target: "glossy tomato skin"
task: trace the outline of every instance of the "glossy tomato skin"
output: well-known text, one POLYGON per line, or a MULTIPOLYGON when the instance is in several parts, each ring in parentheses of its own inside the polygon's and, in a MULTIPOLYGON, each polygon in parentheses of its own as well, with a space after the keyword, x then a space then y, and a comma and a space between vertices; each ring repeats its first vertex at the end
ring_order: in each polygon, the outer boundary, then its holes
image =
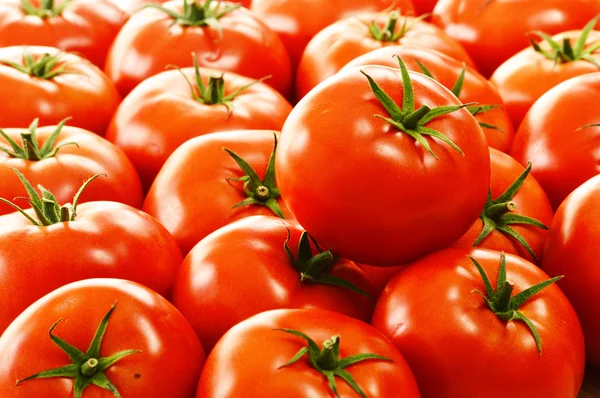
MULTIPOLYGON (((67 72, 48 80, 32 77, 7 65, 0 63, 0 96, 0 101, 3 105, 3 109, 0 113, 0 126, 4 128, 28 126, 34 118, 39 118, 40 125, 55 125, 67 117, 73 117, 68 124, 88 130, 103 136, 107 126, 121 99, 113 84, 103 72, 92 64, 73 54, 64 54, 56 67, 68 63, 67 72)), ((60 53, 58 48, 31 46, 24 47, 17 46, 13 47, 0 48, 0 59, 24 65, 23 58, 26 51, 37 58, 46 53, 53 55, 60 53)))
MULTIPOLYGON (((237 397, 256 398, 268 396, 273 397, 308 398, 313 397, 335 397, 323 375, 312 368, 306 356, 295 364, 285 368, 279 368, 295 355, 306 344, 303 340, 275 329, 281 328, 298 330, 312 338, 318 345, 336 335, 340 337, 340 358, 365 353, 374 353, 391 358, 393 362, 372 360, 353 365, 347 369, 368 397, 377 398, 401 397, 420 398, 416 383, 402 355, 376 330, 367 324, 334 312, 307 309, 301 310, 275 310, 262 313, 240 323, 228 331, 209 355, 200 379, 196 398, 237 397)), ((359 396, 341 379, 335 379, 340 397, 359 396)))
MULTIPOLYGON (((42 397, 73 398, 73 380, 55 378, 31 380, 16 386, 14 382, 37 372, 64 366, 71 363, 68 356, 49 339, 48 331, 57 320, 62 319, 55 329, 54 334, 83 351, 87 349, 101 320, 115 302, 117 306, 110 319, 100 350, 101 356, 108 356, 123 350, 133 349, 142 351, 128 356, 108 369, 105 374, 123 396, 155 398, 163 397, 184 398, 192 397, 205 359, 204 351, 188 322, 168 301, 155 292, 139 284, 119 279, 91 279, 70 284, 52 292, 34 303, 13 322, 0 339, 0 354, 3 359, 0 365, 0 396, 18 398, 42 397)), ((91 385, 84 392, 83 397, 110 397, 112 393, 91 385)))
MULTIPOLYGON (((27 15, 23 10, 19 0, 1 0, 0 5, 0 47, 27 45, 56 47, 64 51, 76 53, 85 58, 100 68, 103 68, 109 48, 126 19, 126 15, 109 0, 76 0, 71 2, 59 16, 46 18, 27 15)), ((42 0, 32 0, 31 3, 38 7, 42 0)))
MULTIPOLYGON (((424 21, 417 21, 411 17, 407 17, 406 24, 411 27, 398 41, 390 42, 381 41, 373 38, 369 30, 369 25, 373 20, 380 27, 384 27, 390 17, 390 13, 380 13, 376 14, 363 14, 336 22, 320 32, 309 42, 302 56, 298 69, 296 79, 296 99, 301 99, 318 84, 336 73, 349 62, 358 57, 385 46, 401 44, 424 47, 439 51, 451 57, 472 65, 472 61, 462 47, 437 27, 424 21)), ((399 31, 404 23, 404 17, 400 17, 396 31, 399 31)))
POLYGON ((387 10, 395 6, 405 15, 414 15, 414 8, 410 0, 348 0, 334 3, 329 0, 252 0, 251 10, 260 18, 274 31, 280 36, 289 54, 295 70, 309 41, 319 32, 337 21, 360 13, 377 12, 387 10))
POLYGON ((595 176, 571 193, 558 209, 549 232, 544 251, 543 270, 552 276, 559 275, 566 275, 558 284, 567 296, 577 312, 584 331, 586 346, 586 359, 590 363, 600 367, 600 342, 598 338, 600 331, 600 321, 597 315, 600 310, 599 292, 597 287, 600 282, 600 273, 597 266, 598 243, 600 235, 600 229, 596 221, 600 215, 600 177, 595 176))
POLYGON ((400 272, 406 267, 401 265, 400 266, 382 267, 373 266, 362 264, 357 263, 356 265, 365 273, 368 279, 373 286, 376 292, 378 297, 384 289, 391 279, 392 279, 400 272))
MULTIPOLYGON (((117 110, 107 132, 106 138, 121 148, 131 160, 140 175, 145 190, 149 189, 154 179, 169 156, 182 144, 188 140, 198 136, 221 131, 248 129, 261 129, 280 130, 292 108, 290 104, 275 90, 264 84, 256 84, 241 92, 233 101, 231 115, 226 105, 207 105, 195 100, 186 81, 178 71, 167 71, 148 79, 127 96, 117 110)), ((225 82, 225 96, 233 93, 254 80, 227 72, 224 76, 225 82)), ((201 68, 200 72, 206 84, 210 76, 219 76, 224 72, 201 68)), ((188 79, 194 81, 194 68, 181 69, 188 79)))
MULTIPOLYGON (((200 66, 233 72, 256 80, 269 76, 267 83, 284 95, 288 95, 291 87, 291 65, 284 46, 276 34, 248 10, 243 8, 233 11, 220 18, 221 36, 216 29, 208 27, 183 26, 173 23, 173 19, 160 10, 147 8, 134 14, 124 26, 115 40, 107 58, 106 69, 107 74, 115 83, 120 93, 124 96, 142 81, 165 70, 168 65, 183 67, 192 66, 191 53, 195 53, 200 66)), ((174 0, 163 5, 181 14, 184 1, 174 0)))
POLYGON ((598 138, 599 127, 590 127, 579 130, 583 126, 600 122, 595 104, 600 100, 600 73, 593 73, 574 78, 560 84, 546 93, 533 105, 518 130, 509 154, 523 165, 532 162, 532 174, 547 194, 554 209, 557 209, 564 199, 575 189, 590 178, 598 174, 598 138))
POLYGON ((416 72, 423 73, 417 62, 417 60, 430 71, 435 80, 450 90, 454 87, 464 67, 466 68, 463 86, 458 98, 464 103, 475 102, 480 105, 497 105, 497 108, 475 115, 478 122, 497 127, 497 129, 482 127, 489 146, 504 152, 509 151, 514 135, 514 130, 499 93, 495 86, 471 67, 467 66, 462 62, 437 51, 421 47, 405 45, 401 45, 385 47, 372 51, 357 58, 347 64, 342 70, 369 65, 380 65, 395 68, 399 67, 397 56, 402 58, 408 69, 416 72))
POLYGON ((416 13, 416 15, 421 15, 425 14, 430 13, 434 10, 435 5, 437 4, 438 0, 412 0, 413 2, 416 13))
MULTIPOLYGON (((244 191, 242 182, 229 180, 229 178, 239 178, 245 175, 234 160, 223 148, 231 150, 246 160, 263 180, 274 145, 274 132, 265 130, 248 130, 242 131, 216 133, 192 139, 184 144, 173 153, 157 177, 145 200, 143 210, 157 219, 171 232, 185 256, 195 245, 212 232, 238 219, 254 215, 275 215, 272 211, 263 206, 254 205, 232 208, 248 197, 244 191)), ((293 218, 280 198, 278 202, 287 219, 293 218)))
MULTIPOLYGON (((288 228, 292 236, 288 245, 295 255, 302 228, 295 222, 267 216, 254 216, 239 220, 212 233, 195 246, 185 259, 179 271, 174 288, 172 301, 194 327, 205 348, 211 349, 223 334, 233 326, 253 315, 267 310, 283 308, 316 308, 334 311, 368 322, 374 305, 368 298, 344 288, 300 281, 300 274, 296 271, 284 249, 288 228)), ((370 293, 372 289, 363 273, 354 263, 341 259, 332 269, 331 274, 342 278, 370 293)))
POLYGON ((125 205, 113 202, 91 202, 77 206, 77 220, 44 227, 35 226, 19 213, 0 216, 0 287, 3 309, 0 315, 0 331, 4 330, 16 316, 36 300, 55 289, 74 281, 97 277, 112 277, 131 280, 147 286, 165 297, 169 297, 182 257, 176 243, 168 231, 153 218, 140 211, 125 205))
MULTIPOLYGON (((428 123, 426 127, 439 130, 463 150, 464 156, 441 141, 427 139, 438 159, 436 159, 410 137, 373 115, 386 115, 386 111, 373 94, 366 78, 357 68, 333 76, 315 89, 296 106, 284 126, 276 160, 278 183, 285 203, 296 219, 322 243, 342 256, 362 263, 388 266, 408 263, 427 253, 450 245, 468 230, 483 208, 489 186, 489 154, 484 135, 472 115, 464 109, 428 123)), ((414 86, 416 109, 425 102, 430 106, 460 104, 455 96, 438 83, 421 74, 409 72, 414 86)), ((400 71, 385 67, 372 66, 363 68, 397 103, 402 104, 403 92, 400 71)))
MULTIPOLYGON (((501 256, 500 252, 476 249, 447 249, 423 258, 410 266, 390 282, 377 303, 372 324, 386 335, 403 354, 414 373, 424 398, 435 397, 523 397, 576 398, 582 382, 585 363, 583 337, 578 319, 573 308, 558 286, 550 285, 521 306, 521 312, 532 320, 539 332, 542 344, 542 352, 539 356, 531 331, 521 322, 505 322, 498 318, 485 304, 482 297, 472 290, 485 291, 483 282, 474 264, 467 256, 471 256, 479 262, 488 275, 492 286, 496 286, 497 275, 501 256)), ((515 284, 513 295, 550 278, 536 266, 519 257, 506 254, 507 279, 515 284)))
MULTIPOLYGON (((535 178, 530 173, 525 180, 521 188, 512 200, 516 206, 514 213, 534 218, 549 227, 553 218, 553 210, 547 196, 535 178)), ((494 200, 506 191, 524 171, 524 167, 508 155, 490 148, 491 170, 490 188, 494 200)), ((497 231, 493 232, 481 241, 478 247, 486 249, 501 251, 517 255, 529 261, 534 260, 524 247, 515 240, 497 231)), ((541 261, 545 240, 549 231, 529 225, 514 224, 510 226, 527 241, 539 261, 541 261)), ((478 218, 469 231, 455 243, 453 247, 472 247, 483 229, 483 222, 478 218)))
MULTIPOLYGON (((564 81, 577 76, 600 71, 600 68, 590 62, 582 60, 563 63, 557 63, 536 52, 532 47, 528 47, 515 55, 502 64, 494 73, 491 78, 491 82, 497 87, 506 105, 507 110, 511 117, 513 124, 518 127, 528 111, 536 100, 547 91, 564 81)), ((570 31, 554 36, 553 39, 558 43, 562 43, 566 37, 574 44, 582 31, 570 31)), ((600 40, 600 31, 591 31, 586 44, 589 45, 600 40)), ((600 63, 600 52, 596 51, 593 55, 600 63)), ((548 46, 542 44, 542 48, 548 50, 548 46)))
POLYGON ((571 0, 566 2, 562 0, 439 0, 434 10, 433 21, 445 30, 447 34, 461 43, 473 59, 478 70, 487 78, 505 61, 529 45, 527 33, 533 30, 539 30, 551 35, 574 29, 581 29, 600 12, 600 3, 595 0, 571 0))
MULTIPOLYGON (((19 196, 26 196, 26 191, 19 179, 10 168, 14 168, 20 171, 35 188, 40 184, 54 194, 60 204, 70 203, 84 181, 96 174, 106 174, 106 177, 98 178, 88 186, 81 196, 79 203, 105 200, 123 203, 138 208, 142 207, 143 193, 140 180, 134 167, 121 150, 97 135, 85 130, 74 127, 64 126, 55 143, 55 147, 67 143, 74 143, 78 144, 63 146, 54 157, 35 161, 13 158, 4 152, 0 152, 0 197, 10 200, 19 196)), ((55 130, 56 126, 45 126, 37 129, 38 142, 41 147, 55 130)), ((2 129, 6 134, 20 145, 22 133, 28 130, 24 127, 20 129, 2 129)), ((3 203, 0 206, 0 215, 14 212, 13 208, 3 203)), ((10 149, 9 144, 0 137, 0 146, 10 149)))

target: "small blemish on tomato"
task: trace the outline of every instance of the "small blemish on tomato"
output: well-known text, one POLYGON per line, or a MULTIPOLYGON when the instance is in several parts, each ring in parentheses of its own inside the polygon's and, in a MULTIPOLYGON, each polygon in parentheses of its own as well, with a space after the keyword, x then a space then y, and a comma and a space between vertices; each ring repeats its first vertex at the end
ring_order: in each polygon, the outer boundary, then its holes
POLYGON ((134 373, 134 378, 137 379, 141 378, 142 377, 141 374, 137 373, 135 375, 134 373))

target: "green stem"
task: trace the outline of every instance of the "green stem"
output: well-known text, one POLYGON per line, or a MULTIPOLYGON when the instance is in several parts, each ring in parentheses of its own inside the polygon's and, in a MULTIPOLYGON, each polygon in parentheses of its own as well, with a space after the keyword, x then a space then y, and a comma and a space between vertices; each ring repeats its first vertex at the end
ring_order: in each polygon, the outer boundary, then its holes
POLYGON ((411 129, 415 129, 418 125, 418 123, 432 110, 428 106, 422 105, 421 107, 412 113, 408 114, 402 121, 402 123, 406 128, 411 129))
POLYGON ((338 336, 334 336, 330 339, 325 341, 322 346, 322 349, 319 355, 317 362, 322 369, 329 370, 337 369, 339 360, 336 354, 335 347, 338 340, 338 336))
POLYGON ((99 363, 98 359, 94 358, 89 358, 81 367, 81 372, 84 376, 88 376, 88 377, 92 376, 97 372, 99 363))
POLYGON ((256 197, 260 200, 261 200, 265 201, 271 197, 270 189, 265 186, 259 186, 256 190, 256 197))
POLYGON ((485 209, 485 215, 493 220, 498 220, 504 215, 515 210, 517 205, 512 201, 510 202, 500 203, 494 204, 490 206, 485 209))
POLYGON ((508 281, 505 281, 497 300, 495 307, 496 312, 507 312, 510 308, 511 296, 514 288, 514 284, 508 281))

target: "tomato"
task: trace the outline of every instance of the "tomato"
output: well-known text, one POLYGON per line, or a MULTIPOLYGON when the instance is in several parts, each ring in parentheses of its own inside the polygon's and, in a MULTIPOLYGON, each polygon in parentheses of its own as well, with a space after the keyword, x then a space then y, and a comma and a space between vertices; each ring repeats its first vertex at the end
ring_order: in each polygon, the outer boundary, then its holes
POLYGON ((505 255, 495 251, 475 249, 447 249, 423 258, 410 266, 390 282, 377 303, 372 324, 386 335, 404 356, 414 373, 423 398, 436 397, 515 397, 576 398, 582 383, 585 363, 583 337, 580 324, 573 308, 559 288, 538 267, 514 255, 505 255), (488 286, 484 282, 484 276, 489 279, 488 286))
POLYGON ((393 7, 399 9, 404 15, 414 15, 414 9, 411 0, 346 0, 342 2, 333 2, 329 0, 252 0, 251 10, 260 18, 274 31, 280 36, 289 54, 295 70, 309 41, 323 29, 337 21, 360 13, 377 12, 387 10, 393 7))
POLYGON ((600 73, 593 73, 574 78, 560 84, 543 95, 531 108, 517 132, 510 152, 511 156, 524 165, 528 162, 533 163, 532 174, 545 191, 555 210, 569 194, 580 185, 598 173, 598 150, 599 146, 598 135, 600 128, 591 124, 600 123, 596 102, 600 100, 600 73))
POLYGON ((588 26, 585 32, 579 31, 566 32, 547 39, 551 44, 547 42, 523 50, 509 59, 498 68, 491 77, 491 81, 496 85, 505 103, 514 125, 519 126, 528 111, 536 100, 543 94, 560 83, 573 77, 599 71, 600 53, 598 49, 598 41, 600 41, 600 31, 590 31, 595 25, 598 19, 594 19, 588 26), (580 38, 582 39, 580 46, 576 45, 580 38), (559 49, 555 51, 551 46, 559 49))
POLYGON ((530 174, 531 167, 525 169, 510 156, 490 148, 491 168, 490 194, 484 210, 478 219, 467 233, 452 246, 457 247, 465 247, 478 246, 483 248, 502 251, 517 255, 530 261, 539 262, 541 258, 548 227, 552 221, 553 211, 550 203, 542 188, 530 174))
MULTIPOLYGON (((85 130, 61 124, 57 126, 47 126, 38 128, 35 120, 28 128, 3 130, 6 135, 19 150, 15 151, 5 137, 0 137, 0 197, 12 199, 25 193, 22 184, 9 168, 14 168, 23 173, 33 186, 42 185, 55 194, 59 203, 69 202, 77 192, 82 182, 95 174, 106 173, 108 177, 99 179, 86 190, 81 197, 81 202, 106 200, 124 203, 138 208, 142 206, 143 196, 141 184, 134 167, 121 150, 97 135, 85 130), (30 151, 24 149, 25 141, 30 151), (45 143, 54 144, 49 146, 45 143)), ((15 211, 8 206, 0 203, 0 215, 15 211)))
POLYGON ((390 13, 366 14, 339 21, 318 33, 308 44, 299 65, 296 80, 296 93, 297 99, 301 99, 318 84, 336 73, 345 65, 352 60, 373 50, 392 45, 403 44, 424 47, 439 51, 451 57, 472 65, 472 61, 461 46, 435 26, 423 21, 419 18, 407 17, 400 17, 396 11, 390 13), (372 23, 377 26, 374 31, 372 23))
POLYGON ((489 184, 489 151, 483 132, 474 118, 446 88, 422 74, 407 71, 402 62, 403 71, 379 66, 362 67, 367 79, 357 68, 340 73, 318 86, 296 106, 285 123, 276 159, 276 170, 279 186, 286 205, 301 225, 327 247, 346 258, 371 265, 392 265, 405 264, 433 251, 446 247, 454 242, 468 230, 484 206, 489 184), (449 106, 430 111, 423 104, 430 107, 449 106), (386 102, 388 110, 380 102, 386 102))
POLYGON ((334 374, 334 386, 341 397, 360 396, 358 391, 371 398, 387 398, 392 397, 419 398, 419 392, 413 376, 401 354, 375 329, 364 323, 336 313, 318 310, 276 310, 262 313, 240 323, 227 332, 208 357, 197 390, 196 398, 235 397, 257 398, 266 396, 272 397, 306 398, 311 397, 336 397, 327 379, 327 372, 334 374), (292 364, 286 364, 300 350, 310 345, 314 348, 292 364), (351 387, 340 374, 355 382, 357 387, 351 387), (312 359, 324 370, 320 371, 309 361, 312 359), (345 367, 348 362, 353 362, 353 365, 345 367))
POLYGON ((62 53, 57 49, 49 47, 17 47, 0 48, 0 88, 0 101, 3 105, 3 109, 0 113, 0 126, 4 128, 28 126, 36 117, 40 119, 40 125, 54 125, 68 117, 72 117, 70 125, 89 130, 102 136, 112 116, 120 101, 120 98, 114 86, 107 76, 92 64, 75 55, 62 53))
POLYGON ((504 107, 502 99, 494 85, 488 81, 476 71, 463 63, 437 51, 404 45, 399 45, 380 48, 359 57, 348 63, 342 70, 369 65, 379 65, 397 68, 398 62, 395 56, 400 56, 404 61, 408 69, 417 72, 424 73, 433 78, 450 90, 465 104, 474 102, 478 103, 467 108, 476 118, 485 134, 489 146, 504 152, 509 150, 514 134, 513 126, 504 107), (460 79, 464 68, 464 78, 460 79))
POLYGON ((437 4, 438 0, 412 0, 416 11, 416 15, 420 15, 432 12, 436 4, 437 4))
MULTIPOLYGON (((130 13, 136 12, 141 8, 148 4, 165 3, 170 0, 110 0, 114 3, 121 8, 130 13)), ((249 9, 252 0, 240 0, 238 1, 231 1, 231 3, 241 4, 243 6, 249 9)))
POLYGON ((126 97, 117 110, 106 134, 106 138, 121 148, 131 160, 141 177, 145 190, 149 189, 154 179, 171 153, 187 140, 199 136, 220 131, 247 129, 265 129, 280 130, 292 108, 290 104, 276 91, 263 83, 253 84, 254 80, 228 72, 221 78, 223 72, 201 68, 197 69, 204 86, 200 87, 197 83, 190 87, 189 79, 195 82, 195 68, 185 68, 180 72, 176 70, 164 72, 145 81, 126 97), (211 96, 218 91, 221 85, 223 92, 215 97, 211 96))
POLYGON ((366 265, 357 263, 357 266, 366 274, 369 281, 374 287, 378 297, 384 289, 390 280, 397 275, 400 271, 404 269, 404 266, 379 267, 375 266, 366 265))
POLYGON ((599 291, 597 287, 600 280, 600 273, 597 266, 597 250, 600 231, 597 221, 600 214, 600 177, 596 176, 586 182, 569 195, 559 208, 555 216, 547 238, 544 253, 543 269, 550 275, 566 275, 559 284, 576 310, 582 325, 585 337, 587 360, 596 366, 600 366, 600 321, 597 315, 600 308, 599 291))
POLYGON ((32 217, 34 211, 29 210, 25 213, 30 221, 23 214, 15 213, 0 216, 0 287, 3 309, 0 313, 0 334, 15 317, 36 300, 55 289, 74 281, 96 277, 112 277, 132 280, 151 288, 161 295, 168 297, 182 258, 175 241, 161 224, 150 216, 129 206, 113 202, 89 202, 78 206, 76 196, 71 207, 67 205, 61 206, 45 193, 45 196, 53 204, 51 209, 46 209, 48 202, 43 207, 39 196, 32 196, 32 203, 45 215, 45 219, 32 217))
POLYGON ((210 134, 190 140, 177 149, 160 172, 146 198, 143 210, 158 219, 176 239, 183 253, 187 254, 198 242, 214 231, 238 219, 254 215, 276 215, 290 219, 289 210, 282 204, 275 181, 274 168, 272 163, 275 152, 274 145, 274 132, 253 130, 210 134), (234 179, 247 178, 257 176, 259 181, 254 187, 252 180, 248 188, 253 195, 248 195, 244 188, 244 181, 238 181, 234 179), (227 153, 225 148, 242 158, 254 173, 246 173, 233 156, 227 153), (266 186, 268 193, 266 197, 261 197, 260 193, 266 186))
POLYGON ((114 397, 119 391, 123 397, 171 398, 188 398, 193 396, 205 358, 203 349, 188 322, 168 301, 155 292, 136 283, 115 279, 91 279, 70 284, 52 292, 37 301, 17 318, 0 338, 0 355, 3 359, 0 368, 0 396, 15 398, 45 397, 64 398, 77 396, 92 397, 114 397), (25 380, 28 376, 63 367, 54 378, 25 380), (50 340, 49 335, 62 340, 58 342, 50 340), (63 368, 72 364, 75 369, 63 368), (104 330, 106 334, 95 334, 104 330))
POLYGON ((478 69, 487 78, 505 61, 529 45, 527 32, 535 30, 543 31, 551 35, 574 29, 580 29, 591 19, 600 13, 600 3, 596 0, 478 0, 439 0, 434 10, 433 21, 444 29, 447 34, 461 43, 475 62, 478 69))
POLYGON ((66 1, 44 0, 0 0, 0 47, 24 45, 46 46, 55 47, 65 51, 77 53, 99 67, 103 68, 109 48, 125 21, 126 15, 109 0, 82 0, 66 1))
POLYGON ((185 259, 177 276, 172 301, 194 327, 205 348, 211 349, 223 334, 233 326, 255 314, 272 309, 287 308, 317 308, 335 311, 366 321, 370 320, 373 304, 369 298, 358 293, 356 289, 370 293, 371 288, 364 274, 354 263, 344 260, 329 252, 314 251, 307 235, 296 222, 265 216, 253 216, 236 221, 212 233, 195 246, 185 259), (354 287, 347 287, 350 282, 354 287))
POLYGON ((271 76, 267 83, 284 95, 288 95, 291 87, 291 65, 284 46, 278 36, 247 9, 235 7, 232 3, 214 1, 199 3, 194 0, 175 0, 153 8, 147 8, 135 13, 124 26, 117 36, 107 58, 106 71, 108 75, 115 83, 120 93, 124 96, 142 81, 165 70, 166 66, 173 65, 181 67, 191 66, 190 53, 194 53, 200 66, 224 70, 257 79, 271 76), (173 13, 180 15, 176 19, 169 14, 173 13))

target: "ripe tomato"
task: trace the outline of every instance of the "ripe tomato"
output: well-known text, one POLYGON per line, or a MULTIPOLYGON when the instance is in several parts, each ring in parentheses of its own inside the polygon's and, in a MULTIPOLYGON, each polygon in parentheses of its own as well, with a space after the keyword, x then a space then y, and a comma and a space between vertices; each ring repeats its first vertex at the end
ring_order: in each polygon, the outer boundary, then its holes
POLYGON ((404 266, 379 267, 375 266, 366 265, 357 263, 356 265, 366 274, 368 280, 374 287, 377 294, 375 295, 378 297, 392 278, 396 276, 400 271, 404 269, 404 266))
MULTIPOLYGON (((503 99, 514 126, 519 126, 528 111, 536 100, 547 91, 564 81, 576 76, 599 71, 600 53, 599 47, 600 31, 570 31, 548 38, 547 41, 552 41, 552 45, 545 42, 537 47, 529 47, 516 54, 501 65, 492 75, 491 80, 497 87, 503 99), (580 43, 579 38, 583 39, 580 43)), ((591 30, 595 25, 598 19, 594 19, 587 27, 591 30)))
POLYGON ((577 187, 598 173, 598 135, 600 128, 592 124, 600 123, 600 119, 596 105, 600 99, 600 73, 593 73, 574 78, 560 84, 543 95, 532 107, 526 116, 517 133, 510 152, 511 156, 524 165, 529 161, 533 164, 532 173, 546 193, 554 209, 577 187))
POLYGON ((251 10, 260 18, 274 31, 280 36, 289 54, 295 70, 309 41, 320 31, 338 20, 362 13, 383 11, 394 7, 398 9, 405 15, 414 15, 414 9, 411 0, 346 0, 342 2, 333 2, 329 0, 252 0, 251 10))
POLYGON ((164 72, 145 81, 132 92, 119 106, 107 132, 106 138, 121 148, 132 161, 142 179, 143 189, 148 190, 159 171, 171 153, 187 140, 199 136, 220 131, 247 129, 265 129, 280 130, 292 108, 290 104, 276 91, 263 83, 252 84, 254 80, 228 72, 221 78, 222 72, 202 68, 198 69, 204 88, 196 84, 195 68, 185 68, 180 72, 176 70, 164 72), (222 92, 215 97, 211 95, 219 92, 219 85, 222 92), (190 86, 189 80, 194 81, 194 86, 190 86))
POLYGON ((93 397, 114 397, 119 392, 125 397, 163 398, 188 398, 193 396, 205 358, 203 349, 188 322, 168 301, 155 292, 136 283, 115 279, 91 279, 70 284, 52 292, 34 303, 13 322, 0 339, 0 355, 3 359, 0 368, 0 396, 15 398, 45 397, 64 398, 76 396, 93 397), (24 380, 28 376, 62 367, 52 378, 24 380))
POLYGON ((433 251, 450 245, 466 232, 483 208, 489 186, 489 151, 483 132, 474 118, 446 88, 422 74, 407 71, 402 62, 403 71, 379 66, 369 66, 362 69, 371 81, 356 68, 342 72, 319 85, 294 108, 284 126, 276 161, 278 182, 285 204, 301 225, 331 250, 351 260, 373 265, 392 265, 405 264, 433 251))
POLYGON ((350 61, 373 50, 387 46, 401 44, 423 47, 439 51, 451 57, 472 65, 472 61, 462 47, 437 27, 414 17, 401 17, 396 11, 390 13, 366 14, 342 20, 333 24, 320 32, 311 40, 302 56, 296 78, 296 93, 297 99, 301 99, 318 84, 336 73, 350 61))
POLYGON ((515 397, 576 398, 583 379, 584 365, 584 342, 580 324, 573 308, 559 288, 538 267, 514 255, 505 255, 495 251, 474 249, 447 249, 423 258, 410 266, 390 282, 377 303, 372 324, 386 335, 405 357, 417 380, 423 398, 444 397, 515 397), (485 285, 481 273, 485 273, 491 284, 485 285), (523 292, 535 285, 534 291, 523 292), (474 262, 482 268, 480 272, 474 262))
MULTIPOLYGON (((121 8, 130 13, 136 12, 143 7, 148 4, 165 3, 170 0, 110 0, 114 3, 121 8)), ((231 1, 231 3, 241 4, 241 5, 249 9, 252 0, 239 0, 237 1, 231 1)))
POLYGON ((528 46, 528 32, 535 30, 543 31, 551 35, 574 29, 580 29, 591 19, 600 13, 600 2, 595 0, 466 0, 439 0, 434 10, 433 21, 443 28, 447 34, 461 43, 475 62, 478 69, 487 78, 505 61, 515 54, 528 46))
MULTIPOLYGON (((0 197, 11 199, 22 195, 25 191, 19 180, 9 168, 14 168, 23 173, 33 186, 42 185, 56 196, 59 203, 68 203, 78 191, 83 181, 96 174, 106 173, 107 177, 99 179, 89 186, 80 198, 81 202, 106 200, 119 202, 140 208, 144 199, 140 180, 132 164, 121 150, 97 135, 85 130, 68 126, 47 126, 38 128, 35 120, 28 128, 2 130, 7 137, 0 137, 0 197), (20 150, 14 150, 7 138, 20 150), (28 149, 24 149, 25 141, 28 149)), ((0 215, 15 211, 11 207, 0 203, 0 215)))
POLYGON ((529 261, 540 262, 548 227, 552 221, 553 211, 550 203, 542 188, 533 177, 529 175, 531 168, 524 169, 516 160, 501 152, 490 148, 491 168, 490 195, 486 205, 479 218, 467 233, 452 246, 457 247, 468 247, 477 246, 487 249, 502 251, 517 255, 529 261))
POLYGON ((0 102, 4 105, 0 117, 1 128, 28 126, 36 117, 40 119, 40 125, 55 125, 67 117, 72 117, 70 125, 89 130, 102 136, 112 116, 120 101, 120 98, 112 82, 95 66, 76 55, 62 53, 57 49, 49 47, 17 47, 0 48, 0 91, 0 102))
POLYGON ((126 15, 109 0, 77 0, 71 1, 39 0, 0 0, 0 47, 5 47, 23 45, 30 45, 56 47, 64 51, 73 52, 87 59, 98 67, 103 68, 109 48, 125 21, 126 15))
POLYGON ((201 66, 233 72, 256 79, 260 79, 269 76, 268 84, 284 95, 288 95, 291 88, 291 65, 284 46, 276 34, 248 10, 243 8, 236 8, 234 4, 220 1, 212 1, 200 3, 193 0, 175 0, 156 6, 163 9, 147 8, 135 13, 124 26, 118 35, 109 53, 106 65, 106 72, 115 83, 120 93, 124 96, 142 81, 165 70, 170 65, 185 67, 193 65, 189 53, 196 53, 196 59, 201 66))
POLYGON ((600 366, 600 320, 597 316, 600 310, 600 292, 597 287, 600 282, 600 273, 597 266, 597 252, 600 230, 597 220, 600 215, 600 177, 596 176, 583 184, 572 193, 568 197, 559 208, 555 216, 547 238, 544 253, 543 269, 550 275, 566 275, 559 284, 576 310, 582 325, 585 337, 587 360, 596 366, 600 366))
MULTIPOLYGON (((68 204, 61 207, 55 203, 50 210, 41 210, 48 220, 33 218, 35 225, 23 215, 16 213, 0 216, 0 287, 3 309, 0 313, 0 334, 15 317, 36 300, 55 289, 74 281, 96 277, 112 277, 133 280, 151 288, 160 294, 169 297, 177 270, 183 259, 174 239, 160 223, 150 216, 129 206, 113 202, 91 202, 77 206, 77 196, 71 209, 68 204), (52 212, 58 213, 62 217, 52 216, 52 212)), ((38 197, 32 196, 32 203, 45 208, 38 197)), ((30 210, 25 213, 31 217, 34 213, 30 210)), ((51 203, 52 198, 44 194, 51 203)))
POLYGON ((238 219, 254 215, 276 215, 291 218, 289 211, 284 207, 275 182, 273 162, 274 148, 274 131, 251 130, 243 131, 215 133, 193 139, 184 144, 174 152, 160 172, 146 198, 143 210, 158 219, 176 239, 183 253, 187 254, 195 245, 209 234, 238 219), (248 188, 252 194, 245 193, 244 184, 240 179, 253 174, 247 173, 237 163, 234 157, 226 152, 224 148, 234 152, 238 156, 245 160, 260 182, 248 188), (264 198, 260 196, 260 190, 266 186, 268 193, 264 198))
POLYGON ((416 13, 416 15, 420 15, 432 12, 438 0, 412 0, 413 2, 416 13))
POLYGON ((239 220, 224 227, 209 235, 193 248, 182 264, 174 286, 172 302, 191 323, 206 348, 210 350, 223 334, 233 326, 255 314, 272 309, 287 308, 317 308, 335 311, 369 322, 373 307, 372 300, 356 292, 357 287, 370 293, 372 289, 363 273, 354 263, 344 260, 329 252, 313 251, 309 237, 296 222, 263 216, 254 216, 239 220), (347 287, 348 282, 356 287, 347 287))
POLYGON ((196 393, 196 398, 237 397, 255 398, 260 397, 286 397, 290 398, 335 397, 332 385, 341 397, 359 397, 359 391, 370 398, 388 398, 392 397, 419 398, 419 392, 411 371, 400 353, 377 330, 359 321, 333 312, 317 310, 273 310, 255 316, 240 323, 227 332, 208 357, 196 393), (310 345, 311 349, 292 364, 287 363, 300 351, 310 345), (328 382, 328 373, 333 375, 333 385, 328 382), (352 387, 343 377, 356 383, 356 387, 352 387), (323 369, 318 370, 315 364, 323 369))
POLYGON ((464 103, 478 103, 467 108, 476 118, 485 134, 489 146, 504 152, 509 151, 514 135, 514 130, 496 87, 472 68, 467 66, 463 63, 435 50, 404 45, 379 48, 355 59, 346 65, 342 70, 367 65, 379 65, 397 68, 398 62, 395 56, 401 57, 409 70, 427 74, 450 90, 464 103))

